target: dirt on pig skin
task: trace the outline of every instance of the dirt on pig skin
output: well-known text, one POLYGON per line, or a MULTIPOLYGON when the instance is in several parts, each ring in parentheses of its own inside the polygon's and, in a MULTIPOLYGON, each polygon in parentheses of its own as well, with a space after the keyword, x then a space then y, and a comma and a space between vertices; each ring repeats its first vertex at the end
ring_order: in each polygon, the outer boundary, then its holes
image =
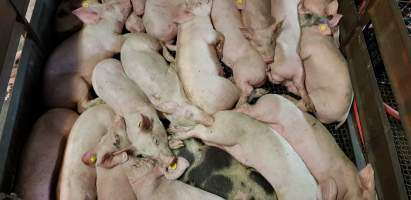
POLYGON ((73 125, 78 117, 78 114, 70 110, 58 108, 49 111, 40 117, 34 126, 30 134, 21 158, 20 169, 18 172, 17 184, 16 189, 18 193, 23 199, 42 200, 52 199, 51 196, 54 196, 55 187, 63 155, 63 153, 67 137, 73 125))
POLYGON ((207 146, 195 139, 189 139, 184 141, 185 147, 175 150, 174 153, 178 156, 184 157, 190 162, 190 166, 185 174, 179 179, 186 183, 222 197, 226 199, 239 199, 250 200, 254 199, 275 200, 277 199, 274 189, 260 174, 250 168, 245 167, 224 151, 214 147, 207 146))

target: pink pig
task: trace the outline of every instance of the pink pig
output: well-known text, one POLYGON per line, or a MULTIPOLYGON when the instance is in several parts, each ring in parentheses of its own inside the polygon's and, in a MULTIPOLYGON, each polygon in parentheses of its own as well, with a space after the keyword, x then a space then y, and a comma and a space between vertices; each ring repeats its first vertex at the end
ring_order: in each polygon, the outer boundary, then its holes
POLYGON ((119 52, 124 39, 121 34, 125 21, 131 9, 131 5, 129 0, 118 0, 100 4, 91 4, 87 7, 82 7, 72 12, 76 15, 86 24, 82 30, 66 40, 60 45, 56 49, 49 58, 45 68, 43 93, 44 92, 46 106, 53 108, 56 107, 72 108, 77 108, 80 113, 86 108, 89 100, 89 90, 91 86, 91 74, 96 64, 103 59, 112 57, 114 54, 119 52))
POLYGON ((338 199, 344 199, 348 200, 355 199, 371 200, 375 199, 374 178, 374 174, 371 165, 368 165, 358 173, 354 165, 341 150, 329 132, 317 119, 301 110, 289 100, 281 96, 270 94, 260 98, 255 105, 244 105, 236 110, 268 124, 286 139, 293 147, 303 160, 312 174, 316 179, 320 186, 320 193, 318 193, 319 199, 333 200, 338 199))
POLYGON ((238 104, 246 103, 248 97, 253 91, 254 87, 258 87, 264 84, 266 80, 267 65, 259 54, 257 50, 252 47, 249 41, 245 38, 240 29, 244 26, 241 21, 241 16, 233 0, 216 0, 213 4, 211 16, 215 29, 224 35, 224 39, 223 54, 222 61, 233 70, 233 74, 236 85, 241 89, 241 95, 238 104))
POLYGON ((278 21, 282 21, 282 25, 276 40, 274 63, 270 64, 270 69, 268 76, 271 82, 275 84, 284 84, 290 92, 301 96, 306 108, 310 111, 314 112, 315 108, 311 101, 310 97, 308 96, 304 81, 305 79, 305 74, 302 62, 299 53, 299 49, 300 35, 301 33, 298 16, 298 8, 299 0, 271 0, 272 15, 278 21))

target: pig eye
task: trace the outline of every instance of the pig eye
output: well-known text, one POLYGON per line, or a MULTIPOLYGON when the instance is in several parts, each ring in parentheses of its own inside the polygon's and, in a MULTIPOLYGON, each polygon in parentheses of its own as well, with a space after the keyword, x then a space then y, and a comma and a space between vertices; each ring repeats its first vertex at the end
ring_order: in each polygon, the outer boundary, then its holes
POLYGON ((159 140, 157 138, 153 138, 154 143, 157 145, 159 145, 159 140))

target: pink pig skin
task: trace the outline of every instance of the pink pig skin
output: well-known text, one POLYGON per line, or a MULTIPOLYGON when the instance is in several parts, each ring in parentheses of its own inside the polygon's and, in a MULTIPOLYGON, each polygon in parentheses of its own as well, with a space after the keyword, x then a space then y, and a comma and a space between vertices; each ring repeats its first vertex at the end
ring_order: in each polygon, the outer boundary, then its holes
POLYGON ((114 109, 118 114, 124 117, 127 129, 127 135, 132 144, 136 155, 143 155, 157 159, 163 168, 164 176, 170 179, 176 179, 183 174, 185 169, 179 168, 177 170, 169 171, 169 165, 174 162, 176 158, 169 149, 167 135, 166 131, 158 116, 156 111, 143 92, 134 82, 127 77, 119 60, 111 59, 105 59, 96 65, 92 78, 93 86, 98 96, 114 109))
POLYGON ((207 113, 212 114, 218 111, 232 108, 239 99, 239 89, 230 81, 222 76, 223 70, 218 58, 217 53, 222 51, 222 43, 223 39, 221 34, 215 31, 211 22, 210 15, 213 0, 198 0, 198 4, 193 4, 190 13, 193 15, 184 20, 180 21, 178 33, 177 45, 176 66, 178 74, 188 99, 195 105, 199 107, 207 113))
POLYGON ((302 111, 291 101, 281 96, 270 94, 260 98, 255 105, 244 105, 237 110, 268 124, 286 139, 294 148, 301 157, 313 175, 320 184, 321 192, 319 195, 324 199, 357 199, 370 200, 375 199, 375 195, 373 171, 372 167, 369 165, 358 173, 354 165, 341 150, 327 129, 314 117, 302 111))
POLYGON ((185 0, 147 0, 145 7, 145 12, 143 18, 144 27, 146 28, 147 33, 164 42, 170 42, 174 40, 177 35, 177 19, 180 14, 184 13, 185 5, 185 0))
MULTIPOLYGON (((309 95, 316 109, 315 115, 321 122, 326 123, 340 122, 341 125, 346 120, 353 100, 353 93, 347 62, 335 44, 331 35, 331 31, 328 27, 325 31, 321 32, 319 25, 316 26, 304 27, 302 31, 301 42, 301 57, 304 58, 304 66, 306 74, 305 84, 309 95)), ((299 107, 305 110, 307 109, 302 101, 298 103, 299 107)))
POLYGON ((250 43, 245 37, 240 30, 243 26, 240 13, 237 8, 233 0, 216 0, 213 4, 211 15, 212 21, 216 31, 222 33, 225 39, 224 41, 222 61, 233 70, 233 74, 236 85, 241 89, 241 95, 238 104, 246 103, 248 97, 253 91, 254 87, 258 87, 264 84, 266 80, 267 65, 259 54, 257 50, 252 47, 250 43))
POLYGON ((260 54, 265 62, 269 63, 273 62, 274 57, 275 41, 275 33, 277 29, 277 24, 271 14, 271 0, 246 0, 244 8, 241 13, 242 19, 244 26, 242 30, 246 37, 250 40, 251 44, 260 54))
MULTIPOLYGON (((154 160, 149 159, 145 158, 140 158, 130 157, 128 161, 124 164, 120 166, 124 170, 128 177, 130 183, 138 199, 149 200, 167 200, 171 199, 180 200, 222 200, 222 198, 192 186, 186 184, 180 181, 176 180, 169 180, 164 177, 161 172, 161 168, 156 164, 154 160)), ((187 160, 181 158, 178 162, 182 165, 188 166, 189 164, 187 160)))
POLYGON ((174 134, 176 139, 185 139, 194 137, 201 139, 205 144, 218 147, 226 151, 243 164, 249 167, 253 167, 266 178, 268 182, 272 185, 276 192, 278 199, 286 200, 305 199, 315 199, 318 188, 317 184, 307 168, 301 159, 290 145, 274 130, 265 124, 254 119, 242 113, 231 111, 220 111, 213 116, 215 120, 213 125, 209 127, 199 125, 187 132, 179 132, 174 134))
POLYGON ((114 118, 115 114, 113 110, 104 104, 94 106, 82 113, 75 123, 70 133, 64 154, 63 164, 60 173, 59 181, 57 189, 57 199, 63 200, 82 199, 87 199, 92 200, 96 199, 96 171, 94 167, 87 166, 81 161, 84 153, 98 144, 100 140, 107 132, 114 118))
POLYGON ((80 112, 84 111, 89 99, 89 90, 91 86, 91 74, 96 64, 103 59, 108 58, 119 52, 124 39, 120 34, 123 28, 125 21, 131 10, 131 4, 129 0, 117 0, 101 4, 91 4, 87 7, 82 7, 73 11, 86 25, 82 30, 69 38, 56 48, 50 57, 45 67, 43 91, 46 105, 51 108, 60 107, 76 109, 80 112))
POLYGON ((55 186, 58 173, 61 163, 66 140, 69 133, 78 116, 78 114, 70 110, 58 108, 48 111, 39 118, 35 124, 30 134, 22 155, 21 166, 18 173, 16 190, 20 197, 24 199, 41 200, 54 199, 50 196, 54 194, 55 186))
POLYGON ((275 19, 282 22, 276 41, 274 62, 270 65, 270 69, 268 76, 271 82, 275 84, 284 84, 290 92, 301 96, 305 105, 310 111, 314 112, 315 108, 308 95, 304 82, 305 78, 305 74, 302 62, 299 53, 299 45, 301 32, 298 17, 298 8, 299 0, 271 0, 272 14, 275 19))

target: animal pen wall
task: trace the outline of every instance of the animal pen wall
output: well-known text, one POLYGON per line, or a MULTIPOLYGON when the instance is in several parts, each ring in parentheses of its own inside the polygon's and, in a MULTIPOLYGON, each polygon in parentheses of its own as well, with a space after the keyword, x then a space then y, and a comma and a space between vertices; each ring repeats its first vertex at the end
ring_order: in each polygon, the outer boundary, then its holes
MULTIPOLYGON (((340 24, 340 40, 341 48, 348 61, 351 78, 355 94, 355 99, 348 121, 341 127, 335 130, 335 124, 327 126, 340 146, 351 160, 360 168, 364 167, 366 162, 370 162, 374 166, 377 192, 380 199, 411 199, 411 158, 409 149, 411 133, 411 44, 408 31, 411 21, 411 3, 407 0, 339 0, 340 11, 344 16, 340 24)), ((58 2, 50 0, 35 0, 33 15, 26 18, 26 13, 30 0, 1 0, 0 5, 0 102, 1 106, 0 119, 0 192, 12 193, 19 162, 20 154, 23 146, 33 124, 44 109, 41 102, 40 85, 43 66, 49 53, 55 45, 56 38, 52 27, 56 9, 58 2), (13 89, 9 92, 11 96, 7 95, 7 88, 19 44, 22 52, 17 68, 17 74, 13 89)), ((285 93, 284 88, 267 86, 273 93, 285 93)))

